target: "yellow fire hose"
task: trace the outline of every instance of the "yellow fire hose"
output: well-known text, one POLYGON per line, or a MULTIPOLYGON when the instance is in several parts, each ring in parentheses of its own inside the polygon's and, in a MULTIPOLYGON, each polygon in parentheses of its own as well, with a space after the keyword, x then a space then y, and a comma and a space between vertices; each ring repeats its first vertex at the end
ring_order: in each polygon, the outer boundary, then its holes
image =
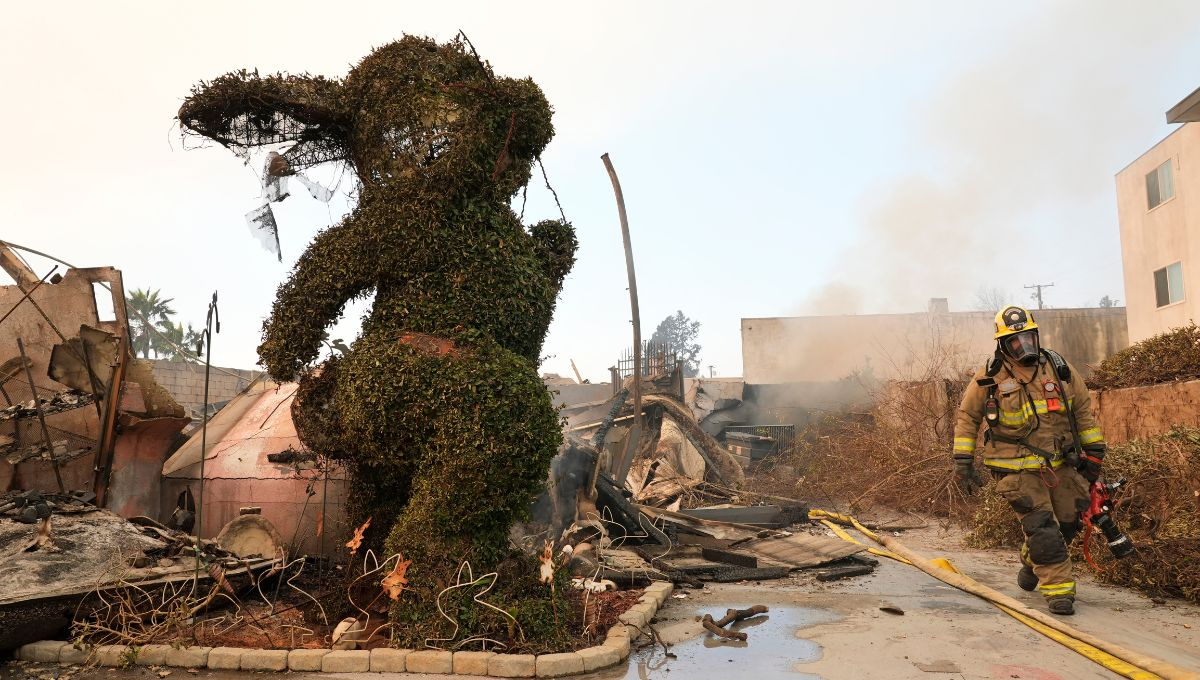
POLYGON ((897 540, 872 532, 852 517, 820 510, 811 510, 808 517, 823 523, 842 539, 860 545, 864 545, 833 522, 848 524, 887 549, 868 548, 869 552, 911 565, 952 586, 983 598, 1014 618, 1040 633, 1116 673, 1134 680, 1200 680, 1200 674, 1182 669, 1172 664, 1121 647, 1077 630, 1050 615, 1028 608, 1024 604, 962 574, 946 559, 927 560, 909 549, 897 540))

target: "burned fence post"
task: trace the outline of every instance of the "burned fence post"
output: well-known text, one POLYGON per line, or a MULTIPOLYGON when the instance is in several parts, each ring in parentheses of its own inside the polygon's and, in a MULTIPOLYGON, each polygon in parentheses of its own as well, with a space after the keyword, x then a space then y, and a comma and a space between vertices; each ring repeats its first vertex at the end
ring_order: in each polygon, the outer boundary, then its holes
POLYGON ((686 402, 685 375, 685 361, 677 358, 676 357, 672 379, 673 387, 681 402, 686 402))

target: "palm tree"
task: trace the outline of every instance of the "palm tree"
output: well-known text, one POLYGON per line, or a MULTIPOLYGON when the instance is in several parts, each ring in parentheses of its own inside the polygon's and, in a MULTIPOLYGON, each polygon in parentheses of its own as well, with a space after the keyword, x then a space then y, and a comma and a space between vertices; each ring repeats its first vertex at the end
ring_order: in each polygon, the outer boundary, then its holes
POLYGON ((200 351, 199 347, 202 335, 189 323, 185 329, 183 324, 168 321, 159 328, 161 336, 155 337, 152 347, 156 354, 161 352, 169 362, 193 362, 200 351))
POLYGON ((165 326, 171 325, 170 317, 174 315, 176 311, 169 306, 173 299, 161 299, 159 290, 134 289, 126 300, 131 331, 131 343, 135 356, 139 354, 148 359, 153 351, 157 358, 158 351, 164 347, 161 341, 157 340, 154 332, 156 325, 165 326))

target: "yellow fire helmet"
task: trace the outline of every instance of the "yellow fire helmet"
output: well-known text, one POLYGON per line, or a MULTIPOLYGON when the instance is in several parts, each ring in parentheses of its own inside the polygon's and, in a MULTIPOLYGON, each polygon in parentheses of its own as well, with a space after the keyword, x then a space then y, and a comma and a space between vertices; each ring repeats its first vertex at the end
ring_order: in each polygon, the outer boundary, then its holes
POLYGON ((995 340, 1024 331, 1038 329, 1038 325, 1029 310, 1018 306, 1008 306, 998 312, 995 318, 995 340))

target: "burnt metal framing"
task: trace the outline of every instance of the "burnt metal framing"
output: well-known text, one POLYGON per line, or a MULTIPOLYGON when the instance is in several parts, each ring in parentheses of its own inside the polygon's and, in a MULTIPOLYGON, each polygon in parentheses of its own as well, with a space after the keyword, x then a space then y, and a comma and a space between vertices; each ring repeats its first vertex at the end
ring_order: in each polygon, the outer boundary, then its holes
MULTIPOLYGON (((667 344, 644 341, 640 352, 641 366, 641 375, 647 377, 658 375, 671 375, 676 369, 678 353, 667 344)), ((616 367, 618 375, 622 379, 634 375, 635 354, 631 348, 626 348, 618 359, 616 367)))

